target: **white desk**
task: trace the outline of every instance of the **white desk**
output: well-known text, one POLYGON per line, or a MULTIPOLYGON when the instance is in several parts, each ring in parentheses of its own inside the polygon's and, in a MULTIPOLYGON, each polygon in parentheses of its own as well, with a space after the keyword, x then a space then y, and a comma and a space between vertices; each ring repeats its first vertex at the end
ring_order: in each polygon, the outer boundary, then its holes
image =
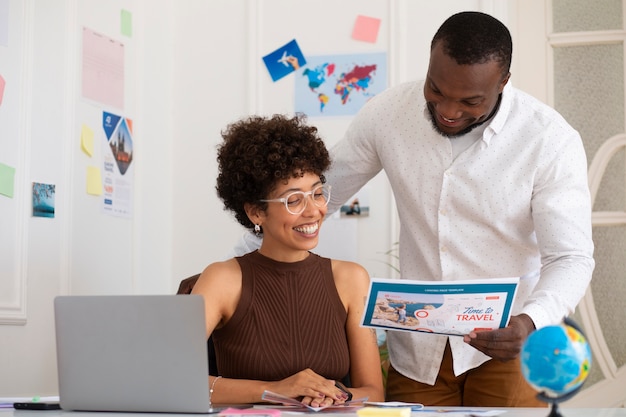
MULTIPOLYGON (((2 409, 0 412, 0 417, 134 417, 157 416, 163 417, 176 416, 183 416, 187 417, 194 416, 194 414, 167 414, 133 413, 83 412, 61 411, 32 411, 24 410, 2 409)), ((626 417, 626 408, 559 408, 563 417, 626 417)), ((547 417, 550 410, 547 408, 513 408, 507 409, 499 408, 497 409, 506 411, 499 416, 506 417, 547 417)), ((291 413, 283 412, 284 416, 308 415, 307 416, 315 415, 319 417, 351 417, 356 416, 356 413, 331 413, 327 412, 319 413, 291 413)), ((425 417, 438 416, 442 417, 451 416, 458 416, 463 414, 451 413, 438 413, 436 408, 427 407, 427 411, 413 412, 411 417, 425 417)), ((446 410, 452 410, 456 408, 447 406, 446 410)), ((458 410, 465 410, 468 408, 458 408, 458 410)))

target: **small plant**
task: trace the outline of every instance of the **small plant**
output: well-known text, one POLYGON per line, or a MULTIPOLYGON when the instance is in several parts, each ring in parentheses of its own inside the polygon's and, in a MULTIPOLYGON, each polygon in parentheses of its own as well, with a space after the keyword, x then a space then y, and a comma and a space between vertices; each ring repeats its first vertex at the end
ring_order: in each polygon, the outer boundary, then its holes
POLYGON ((399 242, 395 241, 392 245, 391 248, 384 252, 377 252, 386 256, 387 260, 381 262, 390 267, 390 268, 400 274, 399 261, 399 242))

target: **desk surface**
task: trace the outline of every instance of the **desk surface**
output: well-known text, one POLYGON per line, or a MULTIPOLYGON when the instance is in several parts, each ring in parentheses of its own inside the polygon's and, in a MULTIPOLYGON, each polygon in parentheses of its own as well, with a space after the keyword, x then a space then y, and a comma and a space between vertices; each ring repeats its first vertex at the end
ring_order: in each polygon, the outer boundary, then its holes
MULTIPOLYGON (((97 412, 47 411, 36 411, 24 410, 2 409, 0 412, 0 417, 128 417, 163 416, 194 416, 189 414, 126 413, 97 412)), ((559 408, 563 417, 626 417, 626 408, 564 408, 559 408)), ((506 417, 548 417, 550 409, 546 408, 496 408, 492 409, 505 411, 498 416, 506 417)), ((472 413, 463 413, 468 408, 447 407, 446 410, 452 411, 446 413, 438 412, 436 408, 427 407, 424 411, 417 412, 413 412, 411 417, 422 417, 441 416, 456 417, 464 415, 470 416, 472 413)), ((312 412, 305 415, 317 415, 320 417, 349 417, 356 416, 356 413, 328 413, 330 412, 316 413, 312 412)), ((282 412, 284 416, 290 416, 303 415, 303 413, 282 412)))

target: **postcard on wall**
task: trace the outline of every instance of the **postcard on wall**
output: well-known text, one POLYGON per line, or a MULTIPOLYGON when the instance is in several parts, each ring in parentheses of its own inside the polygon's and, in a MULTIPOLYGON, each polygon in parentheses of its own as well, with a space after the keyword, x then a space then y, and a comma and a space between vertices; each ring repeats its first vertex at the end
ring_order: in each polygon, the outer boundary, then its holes
POLYGON ((132 134, 132 123, 129 119, 107 112, 103 112, 103 128, 105 135, 103 146, 104 163, 103 168, 103 208, 105 213, 121 217, 131 217, 132 212, 134 173, 133 166, 134 148, 132 134))
POLYGON ((38 217, 55 218, 55 190, 56 186, 53 184, 46 184, 34 182, 32 184, 32 217, 38 217))
POLYGON ((370 186, 366 185, 355 194, 346 201, 340 208, 340 217, 353 217, 358 218, 365 217, 369 216, 370 212, 370 186))
POLYGON ((295 39, 263 57, 263 60, 270 75, 273 81, 276 81, 297 70, 307 62, 295 39))
POLYGON ((510 317, 519 279, 519 277, 458 281, 420 281, 404 279, 395 279, 373 278, 370 284, 370 289, 362 322, 363 326, 388 330, 411 331, 461 336, 472 331, 490 330, 506 327, 510 317))

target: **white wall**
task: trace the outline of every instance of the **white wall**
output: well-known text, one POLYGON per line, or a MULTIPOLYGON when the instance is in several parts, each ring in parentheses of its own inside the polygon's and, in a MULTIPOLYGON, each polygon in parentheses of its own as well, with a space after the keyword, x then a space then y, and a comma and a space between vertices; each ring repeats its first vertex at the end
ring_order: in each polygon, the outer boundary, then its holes
MULTIPOLYGON (((430 39, 441 22, 455 10, 474 9, 492 13, 514 27, 514 38, 528 23, 513 19, 517 2, 454 0, 432 2, 408 0, 322 0, 312 3, 299 0, 106 0, 8 0, 12 11, 10 34, 19 43, 0 48, 0 74, 17 74, 19 94, 7 89, 0 111, 0 121, 15 120, 0 127, 0 161, 18 168, 15 198, 0 197, 2 215, 0 237, 0 270, 0 331, 0 396, 45 395, 57 393, 52 308, 52 300, 57 294, 173 293, 181 279, 202 270, 209 263, 223 258, 243 231, 223 208, 214 191, 216 173, 215 148, 220 140, 220 131, 227 123, 250 113, 292 112, 293 83, 288 78, 272 83, 260 58, 295 37, 306 54, 336 54, 366 52, 388 52, 390 85, 425 75, 430 39), (85 167, 93 162, 79 148, 80 127, 85 123, 99 129, 102 110, 123 114, 134 121, 135 167, 134 216, 128 220, 101 214, 99 198, 85 194, 85 167), (126 44, 126 102, 123 110, 94 105, 80 97, 80 62, 82 25, 126 44), (29 217, 31 181, 57 184, 55 219, 29 217), (357 14, 379 17, 383 20, 377 44, 353 41, 349 36, 357 14), (133 37, 120 35, 120 8, 133 13, 133 37)), ((357 258, 374 276, 391 274, 382 254, 395 241, 397 224, 390 192, 383 174, 371 183, 372 216, 358 220, 354 241, 358 242, 357 258)), ((341 138, 350 118, 313 119, 330 146, 341 138)))

